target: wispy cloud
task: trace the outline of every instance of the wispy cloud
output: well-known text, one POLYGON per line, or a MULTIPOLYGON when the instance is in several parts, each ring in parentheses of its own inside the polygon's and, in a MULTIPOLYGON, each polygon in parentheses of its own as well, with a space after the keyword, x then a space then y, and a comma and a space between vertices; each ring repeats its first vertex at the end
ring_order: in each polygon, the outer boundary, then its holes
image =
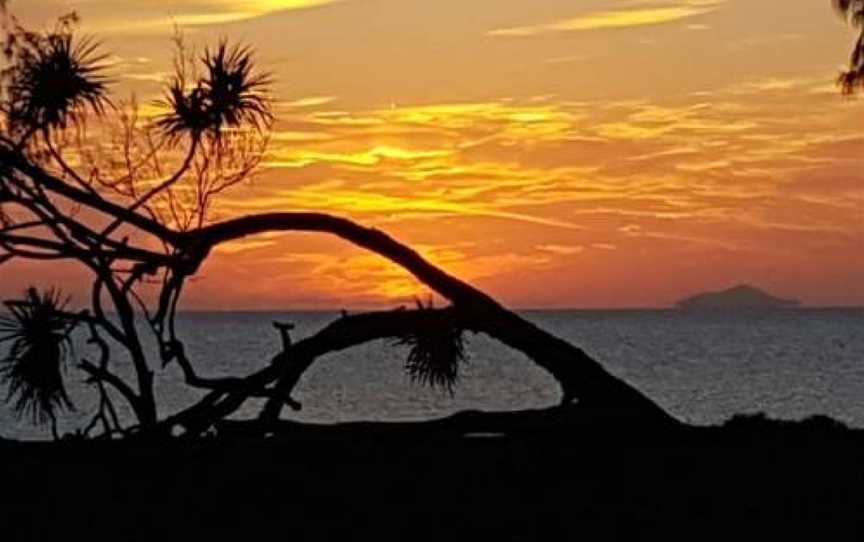
POLYGON ((311 108, 332 103, 337 99, 333 96, 311 96, 280 103, 278 106, 291 109, 306 108, 311 108))
POLYGON ((561 256, 570 256, 579 254, 585 251, 585 247, 580 245, 568 245, 547 244, 543 245, 537 245, 536 248, 541 251, 550 253, 561 256))
POLYGON ((134 0, 124 3, 122 15, 105 17, 101 0, 83 0, 81 7, 81 11, 89 28, 108 33, 127 32, 163 32, 175 25, 190 27, 223 24, 250 19, 281 11, 300 10, 322 6, 343 0, 188 0, 181 3, 162 3, 149 0, 134 0), (92 12, 88 10, 88 4, 92 4, 92 12))
POLYGON ((663 24, 706 14, 718 8, 723 0, 692 0, 682 4, 657 7, 639 7, 615 10, 594 12, 572 18, 566 19, 544 24, 498 29, 488 32, 489 36, 508 37, 525 37, 551 33, 595 30, 602 29, 623 28, 663 24))
POLYGON ((584 61, 590 58, 589 55, 572 55, 568 56, 553 57, 543 60, 543 64, 566 64, 580 62, 584 61))

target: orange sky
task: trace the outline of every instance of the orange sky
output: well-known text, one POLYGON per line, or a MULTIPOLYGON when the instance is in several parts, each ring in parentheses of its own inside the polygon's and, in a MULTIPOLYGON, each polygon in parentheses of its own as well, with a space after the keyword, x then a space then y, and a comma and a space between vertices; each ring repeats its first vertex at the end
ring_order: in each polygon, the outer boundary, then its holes
MULTIPOLYGON (((87 31, 97 34, 111 52, 120 96, 134 90, 142 100, 155 98, 170 66, 172 21, 182 25, 190 41, 203 44, 225 35, 255 46, 261 66, 275 73, 279 120, 266 166, 252 186, 236 188, 218 206, 216 217, 271 210, 316 210, 339 214, 382 228, 414 246, 436 262, 515 307, 665 307, 686 294, 748 282, 813 305, 864 305, 864 101, 841 98, 833 83, 854 38, 825 0, 352 0, 81 0, 77 1, 13 0, 12 9, 25 21, 42 24, 71 7, 80 11, 87 31)), ((220 248, 185 295, 185 308, 306 308, 394 305, 426 290, 381 260, 326 237, 297 234, 257 237, 220 248)), ((4 268, 0 294, 7 297, 32 281, 60 282, 82 299, 85 274, 18 265, 4 268)))

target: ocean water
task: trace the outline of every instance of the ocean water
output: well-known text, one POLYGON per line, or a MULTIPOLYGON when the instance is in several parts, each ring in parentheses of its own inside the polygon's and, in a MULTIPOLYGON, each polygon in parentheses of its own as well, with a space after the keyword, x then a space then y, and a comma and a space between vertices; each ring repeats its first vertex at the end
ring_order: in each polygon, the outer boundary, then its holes
MULTIPOLYGON (((798 419, 818 414, 831 416, 854 426, 864 427, 864 309, 816 309, 755 313, 691 313, 672 310, 619 311, 525 311, 524 316, 553 333, 580 346, 614 374, 628 381, 683 421, 703 425, 721 423, 735 414, 763 412, 775 418, 798 419)), ((470 358, 454 395, 412 384, 402 369, 407 350, 382 340, 319 359, 301 382, 294 395, 305 406, 299 414, 286 410, 283 416, 323 423, 362 420, 411 420, 442 416, 464 409, 503 410, 546 407, 558 402, 555 380, 524 356, 482 335, 467 334, 470 358)), ((279 337, 269 322, 275 320, 295 322, 295 339, 314 333, 339 315, 328 313, 186 313, 180 319, 181 333, 198 372, 205 376, 242 376, 265 366, 279 347, 279 337)), ((192 404, 203 393, 184 386, 176 366, 157 371, 157 394, 162 416, 192 404)), ((86 424, 96 398, 78 370, 68 369, 67 378, 77 410, 61 418, 61 431, 71 431, 86 424)), ((49 432, 18 419, 4 406, 0 406, 0 437, 46 439, 49 432)), ((96 353, 83 342, 87 335, 82 330, 74 352, 77 357, 96 357, 96 353)), ((250 400, 235 417, 254 417, 262 402, 250 400)), ((127 361, 117 354, 114 364, 118 373, 129 375, 127 361)))

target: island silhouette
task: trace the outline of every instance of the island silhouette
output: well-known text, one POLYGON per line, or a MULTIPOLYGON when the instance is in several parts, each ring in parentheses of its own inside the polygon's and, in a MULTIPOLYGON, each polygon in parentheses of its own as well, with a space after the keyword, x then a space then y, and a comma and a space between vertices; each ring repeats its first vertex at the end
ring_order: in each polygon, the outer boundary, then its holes
POLYGON ((742 284, 722 291, 700 293, 684 298, 676 303, 677 308, 685 310, 762 310, 794 308, 802 305, 799 300, 776 297, 756 287, 746 284, 742 284))

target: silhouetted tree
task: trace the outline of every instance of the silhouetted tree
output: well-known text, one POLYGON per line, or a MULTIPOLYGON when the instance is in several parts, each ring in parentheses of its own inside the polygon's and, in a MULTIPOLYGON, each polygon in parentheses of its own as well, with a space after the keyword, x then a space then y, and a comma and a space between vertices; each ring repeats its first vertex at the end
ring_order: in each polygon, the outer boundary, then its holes
POLYGON ((832 0, 835 9, 855 28, 859 30, 859 35, 853 47, 849 63, 849 68, 839 76, 838 82, 845 94, 853 94, 859 85, 864 90, 864 0, 832 0))
POLYGON ((300 408, 290 394, 301 376, 320 356, 380 338, 411 346, 405 368, 416 381, 452 389, 465 356, 462 338, 464 331, 485 333, 526 354, 559 381, 563 404, 578 399, 580 409, 640 421, 673 421, 661 408, 578 349, 516 315, 479 290, 429 263, 413 250, 381 232, 338 217, 317 213, 271 213, 250 215, 213 223, 208 218, 212 199, 251 176, 264 154, 273 117, 267 93, 270 77, 255 70, 252 50, 223 42, 196 55, 178 39, 174 74, 161 101, 162 115, 145 119, 134 100, 115 102, 108 98, 109 79, 96 41, 76 37, 74 16, 63 17, 50 32, 29 32, 7 14, 4 52, 9 65, 2 75, 0 150, 0 263, 16 259, 77 262, 92 273, 92 294, 87 311, 66 313, 56 294, 29 292, 25 299, 13 303, 12 348, 3 373, 18 398, 17 409, 54 420, 55 410, 71 406, 63 388, 61 370, 69 334, 74 326, 89 329, 90 341, 101 352, 98 363, 82 358, 76 365, 100 391, 99 407, 84 434, 101 427, 103 434, 138 432, 163 435, 178 427, 192 434, 201 433, 232 413, 251 397, 267 398, 261 418, 278 419, 284 405, 300 408), (319 232, 334 235, 396 263, 452 304, 442 310, 428 307, 344 316, 313 335, 285 346, 264 369, 242 377, 208 378, 198 374, 174 323, 185 282, 194 275, 215 246, 251 235, 283 231, 319 232), (153 387, 154 361, 142 345, 144 329, 156 339, 161 366, 177 363, 188 385, 209 391, 197 404, 159 419, 153 387), (113 369, 111 351, 118 348, 130 358, 135 381, 129 383, 113 369), (119 396, 128 402, 137 419, 136 426, 123 428, 110 398, 119 396))

